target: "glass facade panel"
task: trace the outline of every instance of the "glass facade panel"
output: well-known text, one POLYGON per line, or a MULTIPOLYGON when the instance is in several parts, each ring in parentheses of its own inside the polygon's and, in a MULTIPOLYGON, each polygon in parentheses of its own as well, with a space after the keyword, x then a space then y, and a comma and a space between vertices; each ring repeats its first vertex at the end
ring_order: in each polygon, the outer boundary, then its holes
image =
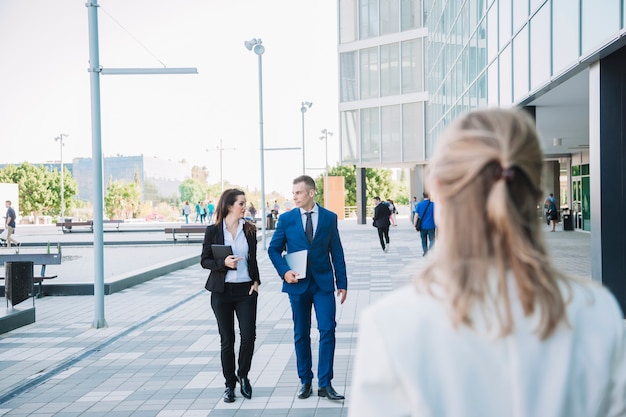
POLYGON ((423 126, 424 122, 423 115, 423 103, 411 103, 402 105, 402 138, 404 161, 414 161, 423 160, 424 158, 422 145, 424 141, 423 132, 423 126))
POLYGON ((347 111, 341 112, 341 159, 342 163, 355 164, 359 162, 359 153, 357 137, 358 139, 358 112, 354 110, 352 111, 347 111))
POLYGON ((498 0, 499 12, 499 48, 501 49, 510 41, 512 32, 512 15, 511 0, 498 0))
POLYGON ((389 163, 397 162, 402 160, 402 148, 401 144, 402 132, 402 114, 401 105, 396 105, 392 106, 385 106, 381 108, 381 128, 382 150, 382 161, 389 163))
POLYGON ((388 45, 382 45, 380 48, 380 53, 381 55, 380 60, 381 96, 395 95, 400 94, 400 74, 399 51, 399 44, 396 43, 388 45))
POLYGON ((510 44, 500 53, 499 65, 500 79, 499 77, 500 87, 500 106, 509 107, 512 103, 512 58, 511 47, 510 44))
POLYGON ((361 157, 363 163, 372 162, 380 162, 381 158, 380 151, 380 133, 379 110, 378 108, 361 109, 360 130, 362 156, 361 157))
POLYGON ((529 59, 528 36, 528 26, 525 26, 516 36, 513 41, 513 51, 514 91, 514 98, 516 102, 527 95, 529 90, 529 59))
POLYGON ((497 60, 490 65, 487 71, 487 81, 488 85, 487 98, 487 102, 488 106, 499 106, 498 75, 498 64, 497 60))
POLYGON ((421 39, 416 39, 414 40, 406 41, 401 43, 402 65, 401 69, 402 87, 402 94, 411 93, 423 90, 422 80, 423 76, 422 75, 423 61, 421 55, 422 43, 421 39))
POLYGON ((496 4, 489 9, 487 19, 487 29, 486 33, 487 39, 487 51, 488 53, 487 58, 490 63, 498 54, 498 34, 497 9, 496 4))
POLYGON ((357 0, 340 0, 339 3, 339 26, 339 43, 345 43, 354 41, 358 38, 356 36, 357 24, 356 19, 357 15, 356 11, 357 5, 357 0))
POLYGON ((525 23, 528 18, 529 14, 529 0, 513 0, 513 33, 518 29, 525 23))
POLYGON ((535 89, 549 81, 551 73, 550 63, 551 59, 550 44, 548 41, 550 38, 550 11, 549 4, 544 5, 530 21, 530 72, 531 90, 535 89))
POLYGON ((376 47, 360 50, 360 99, 374 98, 378 97, 379 90, 378 71, 378 51, 376 47))
POLYGON ((398 33, 400 30, 400 25, 399 4, 399 0, 380 0, 380 34, 383 35, 393 33, 398 33))
POLYGON ((540 6, 544 4, 548 0, 530 0, 530 10, 531 14, 540 6))
POLYGON ((558 74, 571 65, 578 61, 579 53, 579 41, 580 37, 579 16, 580 11, 578 2, 571 2, 571 0, 552 0, 553 16, 553 29, 552 33, 553 39, 553 45, 552 50, 553 58, 554 74, 558 74))
POLYGON ((359 0, 359 34, 361 39, 365 39, 371 37, 378 36, 379 31, 378 28, 378 0, 359 0))
POLYGON ((401 0, 401 30, 404 31, 420 27, 422 26, 422 21, 421 0, 401 0))
POLYGON ((356 69, 356 51, 353 51, 340 54, 340 101, 343 102, 358 100, 357 78, 356 69))
POLYGON ((621 9, 620 0, 582 0, 582 49, 583 55, 596 49, 601 43, 617 33, 620 28, 620 13, 621 9))

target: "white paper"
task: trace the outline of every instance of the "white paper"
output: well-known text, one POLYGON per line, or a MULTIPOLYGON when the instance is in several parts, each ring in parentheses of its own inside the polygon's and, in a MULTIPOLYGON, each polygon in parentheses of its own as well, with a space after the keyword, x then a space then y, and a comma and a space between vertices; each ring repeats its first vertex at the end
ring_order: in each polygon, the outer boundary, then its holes
POLYGON ((290 269, 294 271, 298 274, 296 278, 299 280, 306 278, 306 272, 308 253, 307 249, 295 252, 289 253, 284 255, 284 259, 287 263, 289 265, 290 269))

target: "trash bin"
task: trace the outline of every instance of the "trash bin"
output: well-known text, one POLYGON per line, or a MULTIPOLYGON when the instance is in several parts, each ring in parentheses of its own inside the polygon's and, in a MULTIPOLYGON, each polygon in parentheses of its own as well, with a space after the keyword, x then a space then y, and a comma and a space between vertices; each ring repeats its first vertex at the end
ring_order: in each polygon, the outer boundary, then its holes
POLYGON ((574 230, 573 223, 572 215, 568 213, 564 213, 562 216, 563 226, 563 230, 566 231, 572 231, 574 230))
POLYGON ((65 229, 70 230, 72 229, 72 218, 65 218, 65 229))
POLYGON ((273 212, 271 212, 267 214, 267 216, 266 229, 271 230, 273 230, 275 227, 275 219, 273 215, 273 212))
POLYGON ((11 306, 14 306, 24 301, 33 295, 33 262, 5 262, 5 295, 7 302, 11 301, 11 306))

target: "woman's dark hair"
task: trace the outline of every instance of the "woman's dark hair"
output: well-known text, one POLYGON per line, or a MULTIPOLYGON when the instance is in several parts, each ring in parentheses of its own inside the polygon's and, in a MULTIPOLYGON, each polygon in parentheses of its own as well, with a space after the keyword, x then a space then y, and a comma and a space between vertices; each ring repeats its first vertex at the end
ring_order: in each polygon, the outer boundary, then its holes
MULTIPOLYGON (((217 204, 215 215, 215 224, 221 223, 227 215, 230 207, 234 205, 239 195, 245 196, 245 193, 241 190, 232 188, 234 189, 228 189, 223 192, 217 204)), ((247 221, 244 225, 244 232, 247 234, 256 234, 256 225, 252 222, 247 221)))
POLYGON ((241 190, 232 188, 234 189, 226 189, 221 195, 216 208, 216 216, 215 223, 219 223, 225 218, 228 213, 230 207, 234 205, 236 201, 238 196, 243 195, 245 196, 245 193, 241 190))

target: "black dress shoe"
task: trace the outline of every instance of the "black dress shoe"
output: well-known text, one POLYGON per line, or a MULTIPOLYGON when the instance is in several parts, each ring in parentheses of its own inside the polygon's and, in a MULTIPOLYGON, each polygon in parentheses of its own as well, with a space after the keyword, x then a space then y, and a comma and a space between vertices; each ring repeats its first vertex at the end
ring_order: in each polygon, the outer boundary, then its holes
POLYGON ((312 393, 312 388, 311 383, 302 383, 300 387, 298 393, 298 398, 301 399, 305 399, 309 397, 312 393))
POLYGON ((240 391, 243 397, 247 399, 251 399, 252 395, 252 388, 249 380, 248 377, 238 377, 238 378, 240 385, 240 391))
POLYGON ((328 387, 320 387, 318 390, 318 396, 321 397, 325 397, 331 400, 344 400, 345 398, 344 396, 337 393, 331 385, 326 386, 328 387))
POLYGON ((227 387, 224 393, 223 397, 223 401, 227 403, 230 403, 235 402, 235 395, 234 388, 227 387))

